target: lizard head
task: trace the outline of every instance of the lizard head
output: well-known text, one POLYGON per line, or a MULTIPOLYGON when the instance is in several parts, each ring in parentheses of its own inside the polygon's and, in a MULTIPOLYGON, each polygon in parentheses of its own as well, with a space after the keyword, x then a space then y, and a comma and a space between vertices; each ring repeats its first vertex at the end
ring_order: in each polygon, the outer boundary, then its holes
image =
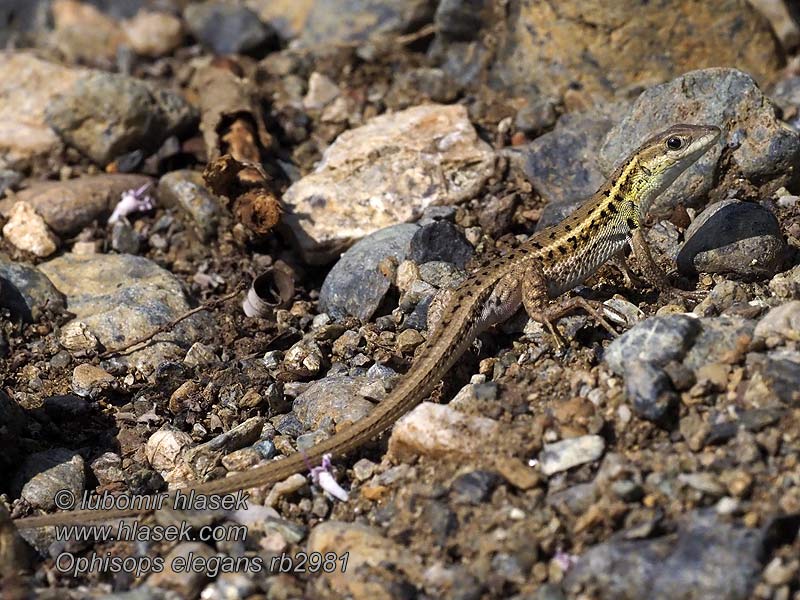
POLYGON ((680 124, 671 127, 651 137, 634 152, 628 162, 635 181, 635 187, 639 189, 639 193, 635 195, 638 200, 640 215, 646 213, 652 200, 672 184, 678 176, 688 168, 715 143, 721 134, 721 130, 717 126, 680 124))

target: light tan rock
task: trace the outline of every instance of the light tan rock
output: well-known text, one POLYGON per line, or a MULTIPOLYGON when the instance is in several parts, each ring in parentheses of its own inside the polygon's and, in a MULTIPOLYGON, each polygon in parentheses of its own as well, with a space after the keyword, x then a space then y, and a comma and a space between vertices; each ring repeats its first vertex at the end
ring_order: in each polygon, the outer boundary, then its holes
POLYGON ((3 228, 3 236, 17 248, 30 252, 41 258, 49 256, 57 250, 59 241, 49 230, 44 220, 28 203, 19 201, 14 203, 10 211, 8 221, 3 228))
POLYGON ((167 13, 144 11, 140 11, 133 18, 122 21, 122 28, 131 46, 137 54, 150 57, 161 57, 169 54, 182 44, 184 36, 182 21, 176 17, 167 13))
POLYGON ((70 63, 83 63, 100 66, 115 60, 118 50, 126 41, 126 37, 118 23, 90 3, 73 0, 54 0, 52 7, 54 26, 50 41, 70 63))
POLYGON ((192 439, 190 435, 182 431, 169 429, 161 429, 152 434, 148 440, 145 447, 145 456, 153 468, 159 471, 167 471, 176 467, 186 448, 192 444, 192 439))
POLYGON ((283 219, 290 229, 305 260, 310 263, 322 264, 330 261, 355 241, 379 229, 418 218, 428 205, 454 203, 475 195, 494 170, 495 156, 491 147, 478 138, 463 106, 430 104, 376 117, 362 126, 342 133, 325 153, 316 170, 291 186, 283 198, 289 210, 283 219))
POLYGON ((487 418, 470 416, 459 412, 447 406, 428 402, 424 402, 402 418, 395 424, 388 446, 389 454, 401 460, 407 457, 421 454, 436 457, 448 456, 452 457, 467 456, 479 453, 486 442, 487 437, 496 434, 499 430, 498 422, 487 418))
POLYGON ((73 392, 82 397, 87 397, 104 388, 114 381, 114 376, 110 374, 100 367, 90 364, 80 364, 74 368, 72 378, 72 388, 73 392))

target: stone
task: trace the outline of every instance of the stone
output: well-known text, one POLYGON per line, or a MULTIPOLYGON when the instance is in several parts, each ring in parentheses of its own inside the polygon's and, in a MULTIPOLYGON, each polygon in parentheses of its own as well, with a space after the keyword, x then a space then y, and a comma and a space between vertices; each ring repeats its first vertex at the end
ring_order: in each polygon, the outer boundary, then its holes
POLYGON ((457 503, 477 505, 488 500, 492 492, 499 481, 498 475, 489 471, 471 471, 455 478, 450 486, 450 491, 452 499, 457 503))
POLYGON ((84 462, 81 456, 70 450, 63 448, 54 448, 46 451, 32 454, 26 457, 16 474, 14 481, 18 483, 23 482, 20 493, 21 497, 34 508, 50 511, 57 507, 61 509, 70 508, 69 503, 60 497, 56 504, 56 494, 63 489, 68 491, 76 507, 84 490, 85 482, 84 462))
POLYGON ((46 111, 46 121, 66 143, 76 148, 100 165, 105 165, 122 155, 139 149, 148 154, 156 151, 169 136, 185 128, 197 118, 197 112, 184 100, 172 92, 160 90, 137 79, 119 74, 92 72, 76 81, 73 86, 51 102, 46 111))
POLYGON ((327 106, 341 94, 338 85, 326 76, 315 71, 310 74, 308 85, 308 90, 303 100, 303 108, 308 111, 321 110, 327 106))
POLYGON ((435 221, 419 228, 411 239, 408 256, 412 260, 418 264, 427 263, 433 261, 441 261, 453 264, 462 270, 474 252, 474 248, 466 239, 461 231, 454 225, 446 221, 435 221))
POLYGON ((694 343, 683 359, 684 366, 696 371, 706 364, 712 363, 735 364, 746 352, 753 338, 755 322, 751 320, 736 316, 723 315, 719 317, 702 319, 702 331, 694 338, 694 343))
POLYGON ((778 298, 783 300, 794 299, 800 299, 800 264, 787 271, 774 276, 769 284, 770 291, 778 298))
POLYGON ((187 170, 180 170, 167 173, 159 180, 158 189, 159 199, 167 206, 177 207, 193 220, 194 228, 202 241, 207 242, 215 234, 222 210, 221 202, 205 187, 201 172, 187 170))
POLYGON ((445 405, 423 402, 396 422, 389 440, 388 449, 389 454, 401 460, 406 457, 422 454, 436 458, 445 457, 467 457, 482 452, 488 437, 499 433, 500 427, 498 422, 488 418, 469 416, 459 412, 445 405))
POLYGON ((85 69, 70 68, 42 60, 28 53, 8 51, 0 54, 0 158, 13 168, 22 168, 30 165, 33 161, 57 155, 63 147, 61 140, 45 121, 45 112, 53 99, 71 89, 77 80, 86 73, 85 69))
MULTIPOLYGON (((115 348, 151 332, 157 327, 176 318, 190 309, 182 284, 176 277, 146 258, 129 255, 102 255, 78 256, 66 254, 40 265, 40 269, 66 297, 67 309, 83 322, 106 348, 115 348)), ((199 338, 210 335, 214 328, 213 320, 206 314, 198 313, 186 319, 167 332, 158 335, 142 348, 122 356, 118 359, 149 374, 162 362, 168 359, 178 360, 183 358, 184 351, 176 344, 188 345, 199 338)))
POLYGON ((72 352, 85 352, 97 349, 99 345, 98 339, 91 331, 86 324, 78 320, 73 320, 63 326, 59 335, 59 344, 64 348, 72 352))
POLYGON ((780 349, 764 354, 751 353, 747 355, 746 364, 751 376, 745 395, 745 400, 760 404, 766 398, 774 399, 789 406, 796 407, 800 406, 800 352, 780 349))
POLYGON ((122 468, 122 459, 118 454, 111 452, 106 452, 91 462, 90 467, 98 482, 102 485, 107 485, 111 483, 122 482, 125 480, 125 474, 122 468))
POLYGON ((605 449, 605 441, 600 435, 586 435, 570 438, 549 444, 545 444, 538 458, 542 473, 548 477, 555 474, 583 464, 597 460, 602 456, 605 449))
POLYGON ((116 21, 91 4, 75 0, 53 0, 51 11, 53 18, 54 29, 49 38, 49 43, 57 49, 67 63, 75 63, 107 68, 115 63, 119 52, 126 43, 126 38, 119 25, 116 21))
POLYGON ((320 311, 325 312, 337 320, 347 316, 354 316, 364 321, 369 321, 381 305, 393 282, 379 270, 379 265, 388 258, 401 262, 405 259, 408 253, 411 240, 419 227, 412 224, 397 224, 372 233, 359 241, 343 254, 327 275, 320 291, 319 305, 320 311))
POLYGON ((24 175, 21 173, 12 169, 3 168, 0 164, 0 198, 4 197, 9 191, 16 190, 19 185, 24 179, 24 175))
POLYGON ((0 211, 7 217, 14 201, 22 201, 30 204, 56 234, 65 237, 72 237, 95 221, 107 218, 111 213, 125 191, 139 188, 151 182, 149 177, 139 175, 102 174, 91 176, 86 176, 66 181, 52 181, 35 183, 29 187, 17 193, 15 199, 5 199, 0 202, 0 211))
POLYGON ((699 319, 681 315, 669 315, 663 316, 651 317, 637 324, 612 342, 607 349, 603 359, 616 374, 624 375, 629 365, 639 361, 662 367, 672 360, 682 360, 702 328, 699 319))
POLYGON ((212 347, 200 342, 195 342, 188 350, 184 359, 184 363, 191 367, 196 367, 205 368, 220 364, 220 361, 214 352, 212 347))
POLYGON ((398 334, 396 341, 396 345, 398 352, 405 354, 411 352, 425 341, 425 339, 416 329, 407 329, 398 334))
POLYGON ((750 75, 735 69, 711 68, 689 72, 666 83, 649 88, 638 97, 628 115, 610 131, 600 152, 599 160, 604 172, 608 173, 645 139, 671 123, 689 122, 720 126, 723 132, 719 141, 677 179, 673 185, 656 200, 651 210, 656 215, 669 214, 677 203, 696 205, 703 200, 716 182, 717 167, 725 143, 738 145, 731 153, 743 176, 756 185, 766 197, 795 178, 790 167, 800 159, 800 135, 779 121, 772 103, 766 98, 750 75))
POLYGON ((0 254, 0 306, 8 308, 15 318, 21 318, 27 322, 38 321, 43 315, 46 309, 56 313, 64 310, 66 306, 64 296, 59 292, 46 275, 31 265, 12 261, 0 254))
POLYGON ((184 37, 183 22, 176 17, 165 12, 158 12, 141 10, 132 18, 122 21, 121 27, 134 51, 139 55, 154 58, 166 56, 182 45, 184 37))
POLYGON ((669 418, 674 417, 679 398, 668 375, 661 369, 647 362, 635 361, 627 365, 627 369, 624 375, 626 395, 635 413, 642 418, 657 423, 665 423, 669 418))
POLYGON ((167 472, 178 466, 183 454, 193 443, 191 436, 183 431, 168 429, 160 429, 152 434, 147 440, 144 451, 148 462, 156 471, 167 472))
POLYGON ((79 396, 84 397, 93 397, 100 391, 106 388, 115 380, 114 376, 110 374, 102 368, 89 364, 79 364, 73 371, 71 386, 73 392, 79 396))
POLYGON ((776 34, 782 45, 787 52, 796 47, 800 42, 800 22, 798 22, 798 7, 788 0, 751 0, 751 4, 759 10, 770 22, 776 34))
POLYGON ((581 556, 575 566, 568 571, 563 586, 570 597, 580 589, 590 588, 597 598, 646 598, 654 600, 670 600, 678 598, 712 600, 744 600, 752 597, 751 592, 761 573, 761 559, 767 539, 767 531, 750 529, 717 519, 713 512, 696 511, 689 514, 676 534, 669 534, 651 539, 626 539, 624 535, 592 547, 581 556))
POLYGON ((495 156, 490 146, 478 138, 463 106, 429 104, 375 117, 360 127, 343 132, 326 151, 316 169, 290 187, 282 198, 288 207, 284 219, 305 261, 314 264, 326 263, 355 241, 384 227, 418 218, 429 205, 455 203, 474 196, 494 170, 495 156))
POLYGON ((771 277, 778 272, 785 259, 787 247, 782 235, 780 223, 771 211, 759 204, 730 199, 713 204, 698 215, 685 232, 685 241, 677 257, 678 270, 691 276, 699 272, 718 273, 746 280, 759 280, 771 277))
POLYGON ((800 341, 800 300, 795 300, 773 308, 757 323, 752 336, 756 339, 768 340, 772 338, 789 341, 800 341))
POLYGON ((19 201, 14 204, 9 212, 9 221, 1 228, 5 239, 19 249, 31 253, 40 258, 46 258, 57 250, 59 241, 49 230, 43 218, 27 203, 19 201))
POLYGON ((264 418, 257 416, 247 419, 204 443, 191 447, 184 452, 183 459, 184 464, 191 469, 196 479, 201 481, 205 480, 209 473, 215 469, 224 455, 236 450, 251 446, 257 442, 264 425, 264 418))
POLYGON ((122 254, 138 254, 140 250, 141 240, 138 234, 130 224, 125 220, 118 220, 113 223, 111 234, 111 245, 112 249, 122 254))
POLYGON ((198 542, 182 542, 172 548, 164 558, 164 570, 152 572, 146 580, 147 586, 151 588, 170 590, 182 598, 198 598, 203 587, 209 579, 208 568, 209 560, 217 555, 214 550, 206 544, 198 542))
MULTIPOLYGON (((692 0, 682 0, 666 3, 642 3, 638 0, 594 0, 589 3, 579 0, 567 0, 556 3, 542 2, 524 2, 509 11, 494 3, 484 4, 494 7, 494 16, 484 20, 483 27, 497 33, 492 36, 492 56, 487 65, 489 82, 510 95, 533 91, 545 96, 560 97, 567 88, 577 89, 590 97, 611 97, 615 94, 662 82, 691 70, 720 65, 737 66, 765 84, 775 81, 781 65, 781 51, 768 22, 748 3, 737 0, 710 0, 699 5, 692 0), (742 41, 736 45, 729 42, 734 38, 742 41)), ((450 44, 447 57, 468 52, 466 44, 450 44)), ((480 46, 468 55, 470 60, 458 65, 467 70, 481 55, 480 46)), ((473 76, 476 80, 483 72, 479 70, 473 76)), ((463 73, 456 73, 457 78, 464 79, 463 73)))
POLYGON ((189 30, 200 43, 217 55, 236 54, 248 54, 257 55, 261 54, 277 41, 271 27, 260 21, 258 15, 246 7, 212 0, 203 2, 189 4, 184 10, 183 16, 189 30))
POLYGON ((322 426, 324 421, 331 420, 338 426, 350 423, 355 423, 367 415, 373 409, 373 403, 359 395, 359 391, 366 381, 362 378, 355 378, 347 376, 330 376, 313 383, 293 401, 293 411, 307 430, 315 430, 322 426))

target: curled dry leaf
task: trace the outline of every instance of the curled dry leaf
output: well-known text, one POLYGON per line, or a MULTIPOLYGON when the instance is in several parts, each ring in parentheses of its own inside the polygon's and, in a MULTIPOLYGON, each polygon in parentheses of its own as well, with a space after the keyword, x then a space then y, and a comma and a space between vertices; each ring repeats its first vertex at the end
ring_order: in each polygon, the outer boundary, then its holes
POLYGON ((286 307, 294 295, 294 277, 290 269, 280 262, 257 277, 253 282, 243 302, 243 310, 248 317, 256 317, 267 318, 271 317, 276 309, 286 307))

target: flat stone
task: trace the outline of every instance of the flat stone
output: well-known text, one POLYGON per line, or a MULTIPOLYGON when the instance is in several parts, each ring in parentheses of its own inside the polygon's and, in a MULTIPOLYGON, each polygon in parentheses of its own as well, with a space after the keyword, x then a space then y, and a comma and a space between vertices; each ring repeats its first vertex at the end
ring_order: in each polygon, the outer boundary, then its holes
POLYGON ((440 261, 453 264, 462 270, 474 252, 474 248, 466 239, 461 231, 454 225, 446 221, 435 221, 419 228, 414 234, 409 247, 409 258, 419 264, 427 263, 431 261, 440 261))
POLYGON ((38 182, 17 193, 14 198, 6 198, 0 202, 0 212, 7 217, 15 201, 22 201, 32 206, 54 232, 61 236, 71 237, 97 220, 102 220, 108 217, 124 191, 139 188, 152 181, 149 177, 138 175, 114 174, 92 175, 66 181, 38 182))
POLYGON ((800 158, 800 135, 777 119, 774 107, 765 97, 751 76, 735 69, 711 68, 689 72, 666 83, 649 88, 638 97, 628 115, 610 131, 600 152, 599 160, 604 172, 608 173, 644 140, 671 123, 689 122, 720 126, 723 132, 719 141, 677 179, 673 185, 656 200, 651 210, 657 215, 668 214, 679 201, 693 206, 704 200, 715 183, 716 167, 725 143, 739 144, 732 154, 744 177, 760 187, 765 196, 789 182, 793 176, 792 167, 800 158))
POLYGON ((346 316, 354 316, 364 321, 370 320, 380 306, 391 285, 391 280, 380 272, 379 267, 382 261, 390 257, 399 263, 405 259, 408 253, 411 240, 419 228, 412 224, 398 224, 377 231, 360 240, 344 253, 327 275, 320 291, 319 309, 338 320, 346 316))
POLYGON ((373 409, 373 403, 358 394, 365 383, 365 378, 355 378, 347 376, 331 376, 313 383, 293 401, 293 411, 307 430, 317 430, 325 420, 332 419, 334 424, 340 425, 359 421, 373 409))
POLYGON ((61 489, 69 490, 77 504, 84 490, 85 484, 84 462, 81 456, 70 450, 63 448, 55 448, 46 451, 32 454, 25 459, 18 471, 15 478, 15 482, 24 482, 20 494, 32 507, 47 510, 52 510, 56 507, 55 496, 61 489))
POLYGON ((40 258, 48 257, 57 250, 59 241, 49 230, 43 218, 26 202, 17 201, 12 206, 8 214, 9 219, 2 229, 5 239, 19 249, 31 253, 40 258))
POLYGON ((98 392, 106 387, 115 380, 114 376, 103 369, 97 366, 89 364, 79 364, 73 371, 71 386, 73 392, 81 397, 88 397, 93 396, 98 392))
POLYGON ((543 449, 538 458, 542 472, 546 477, 598 459, 602 456, 605 449, 605 440, 599 435, 585 435, 560 441, 550 444, 545 444, 543 449))
POLYGON ((179 170, 167 173, 159 180, 158 189, 159 199, 167 206, 177 206, 192 219, 194 227, 202 241, 208 241, 216 232, 217 225, 223 209, 218 199, 206 189, 201 172, 186 170, 179 170))
POLYGON ((778 220, 771 211, 759 204, 730 199, 716 203, 705 209, 691 224, 685 233, 685 242, 677 256, 677 267, 683 274, 692 275, 698 272, 719 273, 747 280, 761 280, 775 275, 783 263, 787 249, 778 220))
POLYGON ((424 401, 409 413, 398 420, 393 429, 388 446, 389 454, 400 459, 421 454, 434 457, 466 457, 481 452, 488 437, 499 432, 500 426, 498 422, 488 418, 468 416, 447 406, 424 401))
MULTIPOLYGON (((81 256, 66 254, 39 266, 40 270, 49 277, 57 289, 66 296, 68 310, 84 323, 106 348, 115 348, 151 332, 157 327, 183 314, 190 308, 180 281, 173 275, 146 258, 129 255, 99 255, 81 256)), ((189 345, 198 338, 204 337, 213 331, 213 322, 207 314, 199 313, 183 321, 170 331, 156 336, 152 343, 118 359, 150 373, 162 362, 168 359, 182 359, 184 352, 177 344, 189 345)))
POLYGON ((701 329, 699 319, 681 315, 668 315, 649 318, 639 323, 612 342, 607 349, 603 359, 616 374, 624 375, 628 366, 635 362, 646 362, 661 367, 673 360, 681 360, 689 349, 701 329))
POLYGON ((646 598, 654 600, 670 600, 678 598, 702 598, 706 600, 744 600, 752 597, 751 592, 758 581, 762 569, 761 558, 767 540, 765 531, 748 529, 738 525, 716 520, 714 514, 695 511, 689 515, 676 534, 665 535, 652 539, 628 540, 623 536, 590 548, 567 573, 563 586, 569 595, 590 587, 599 598, 646 598))
POLYGON ((14 316, 28 322, 38 321, 47 308, 56 313, 64 310, 66 306, 64 297, 46 275, 31 265, 11 261, 6 257, 0 256, 0 305, 9 309, 14 316))
POLYGON ((478 138, 463 106, 429 104, 375 117, 361 127, 346 131, 327 149, 316 170, 291 186, 283 197, 288 209, 284 219, 304 259, 313 265, 326 263, 355 241, 384 227, 417 219, 428 205, 455 203, 473 196, 494 171, 495 156, 490 146, 478 138))

